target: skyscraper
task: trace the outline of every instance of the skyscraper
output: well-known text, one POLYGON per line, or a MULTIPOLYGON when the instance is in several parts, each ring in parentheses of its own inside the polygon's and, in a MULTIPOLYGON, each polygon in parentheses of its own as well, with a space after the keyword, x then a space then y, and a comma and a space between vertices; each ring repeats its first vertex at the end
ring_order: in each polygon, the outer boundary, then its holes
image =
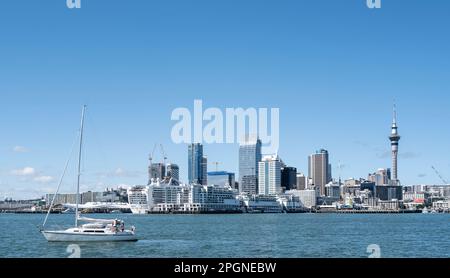
POLYGON ((151 184, 153 178, 154 180, 158 179, 162 180, 165 177, 166 173, 165 165, 162 163, 151 163, 151 164, 149 167, 149 180, 148 184, 151 184))
POLYGON ((179 181, 179 166, 176 164, 167 164, 166 168, 167 172, 167 176, 172 178, 178 181, 179 181))
POLYGON ((322 149, 315 154, 309 156, 309 178, 312 179, 312 182, 316 189, 322 196, 325 195, 325 185, 332 181, 331 172, 331 165, 329 162, 329 154, 327 150, 322 149))
POLYGON ((258 138, 254 140, 248 138, 240 144, 239 153, 239 178, 240 192, 244 192, 253 195, 258 193, 258 164, 261 160, 261 142, 258 138))
POLYGON ((207 181, 205 180, 207 179, 206 174, 205 163, 204 163, 206 159, 203 155, 203 145, 198 143, 194 143, 189 145, 188 150, 188 179, 190 184, 197 184, 206 185, 207 181))
POLYGON ((393 114, 393 120, 391 130, 391 134, 389 138, 391 142, 392 158, 392 183, 393 185, 397 185, 399 184, 398 175, 398 152, 399 142, 401 138, 401 137, 398 132, 397 119, 396 105, 394 103, 393 114))
POLYGON ((307 177, 302 173, 297 173, 297 184, 296 186, 297 190, 303 190, 307 189, 308 181, 307 177))
POLYGON ((281 193, 281 162, 279 158, 275 155, 271 156, 265 156, 259 164, 258 183, 258 194, 263 195, 272 195, 276 194, 281 193))
POLYGON ((202 173, 202 177, 201 182, 200 184, 204 185, 208 185, 207 174, 207 169, 208 161, 206 156, 203 156, 202 159, 201 167, 202 173))
POLYGON ((297 187, 297 169, 298 168, 285 166, 281 168, 281 187, 285 189, 286 190, 296 189, 297 187))

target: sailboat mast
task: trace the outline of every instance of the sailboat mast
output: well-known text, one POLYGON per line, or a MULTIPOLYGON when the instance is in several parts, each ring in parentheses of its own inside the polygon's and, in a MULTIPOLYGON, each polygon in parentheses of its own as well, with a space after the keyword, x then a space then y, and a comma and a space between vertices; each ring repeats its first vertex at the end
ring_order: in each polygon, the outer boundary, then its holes
POLYGON ((80 188, 81 168, 82 151, 83 139, 84 120, 85 116, 86 105, 84 105, 82 109, 81 124, 80 132, 80 136, 78 162, 78 166, 77 187, 76 203, 75 222, 75 227, 78 227, 79 210, 80 188))

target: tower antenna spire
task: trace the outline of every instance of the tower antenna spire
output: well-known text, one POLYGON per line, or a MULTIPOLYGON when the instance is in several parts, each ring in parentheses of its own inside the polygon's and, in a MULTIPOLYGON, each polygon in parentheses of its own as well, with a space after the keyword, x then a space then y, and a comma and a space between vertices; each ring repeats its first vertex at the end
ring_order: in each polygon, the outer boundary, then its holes
POLYGON ((396 102, 394 99, 393 108, 393 124, 395 124, 396 126, 397 122, 397 109, 396 102))

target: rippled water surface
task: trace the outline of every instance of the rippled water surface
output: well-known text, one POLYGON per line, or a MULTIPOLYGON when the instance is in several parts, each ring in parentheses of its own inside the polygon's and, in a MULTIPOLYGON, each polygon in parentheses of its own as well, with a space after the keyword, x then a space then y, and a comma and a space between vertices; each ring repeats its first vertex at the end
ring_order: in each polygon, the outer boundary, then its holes
MULTIPOLYGON (((382 257, 408 258, 421 257, 450 257, 450 214, 347 215, 329 214, 268 214, 252 215, 248 214, 238 215, 142 215, 122 214, 118 215, 93 215, 99 218, 120 218, 131 224, 136 226, 140 240, 135 243, 98 243, 80 244, 82 257, 105 257, 184 258, 189 257, 202 258, 207 257, 232 258, 236 257, 287 258, 309 258, 324 257, 351 258, 368 257, 367 246, 374 244, 380 245, 382 257)), ((66 257, 70 255, 66 250, 68 245, 63 243, 48 243, 36 227, 42 223, 44 215, 30 214, 0 214, 0 257, 66 257)), ((65 228, 73 224, 73 215, 51 215, 49 223, 54 226, 59 225, 65 228)))

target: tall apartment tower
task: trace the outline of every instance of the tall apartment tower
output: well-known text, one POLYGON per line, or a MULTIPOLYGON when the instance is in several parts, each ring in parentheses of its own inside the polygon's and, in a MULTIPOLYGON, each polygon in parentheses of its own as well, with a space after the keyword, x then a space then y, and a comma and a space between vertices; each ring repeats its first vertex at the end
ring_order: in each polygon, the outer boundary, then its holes
POLYGON ((309 157, 309 177, 312 181, 312 183, 320 195, 324 196, 326 192, 325 191, 325 185, 332 181, 331 172, 331 165, 329 162, 329 154, 327 150, 321 149, 314 154, 309 157))
POLYGON ((246 140, 240 144, 239 151, 239 191, 253 195, 258 194, 258 178, 259 166, 258 164, 261 160, 261 150, 262 144, 260 140, 256 138, 257 139, 246 138, 246 140))
POLYGON ((263 195, 272 195, 281 193, 282 189, 281 188, 281 162, 279 158, 275 155, 273 156, 267 156, 263 157, 261 162, 259 162, 258 185, 258 194, 263 195))
POLYGON ((392 159, 392 170, 391 174, 392 176, 391 181, 392 179, 392 185, 399 185, 398 174, 398 158, 399 142, 401 138, 401 137, 398 132, 397 119, 397 115, 396 106, 394 103, 393 112, 393 120, 391 130, 391 134, 389 137, 390 143, 391 141, 392 159))
POLYGON ((207 185, 207 172, 205 164, 206 159, 203 154, 203 145, 199 143, 194 143, 189 145, 188 150, 188 180, 190 184, 194 184, 207 185))

